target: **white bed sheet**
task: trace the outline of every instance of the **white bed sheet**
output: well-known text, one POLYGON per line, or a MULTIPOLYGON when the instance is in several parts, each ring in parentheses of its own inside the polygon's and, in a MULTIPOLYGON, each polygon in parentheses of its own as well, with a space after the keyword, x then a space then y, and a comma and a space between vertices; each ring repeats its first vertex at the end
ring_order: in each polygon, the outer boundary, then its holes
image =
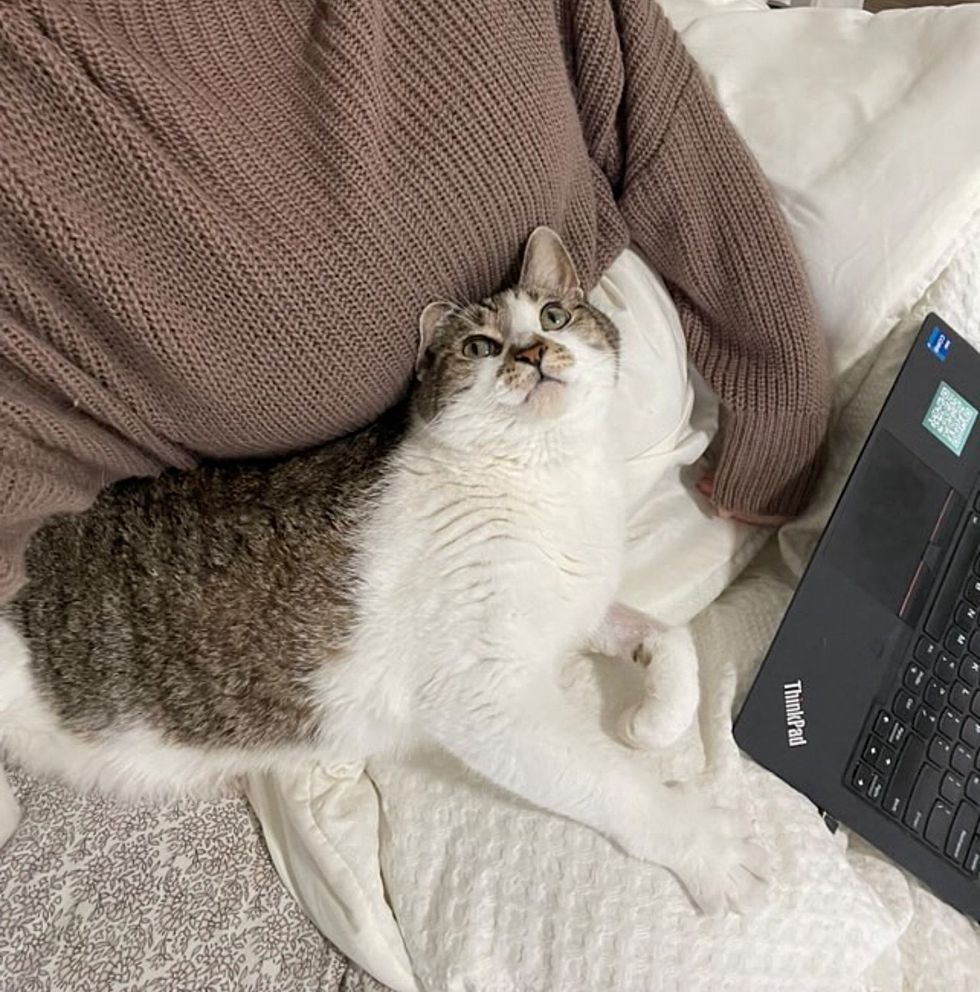
MULTIPOLYGON (((929 988, 930 954, 909 921, 940 929, 965 983, 980 972, 980 943, 974 930, 874 855, 846 849, 845 837, 831 838, 801 798, 739 760, 730 736, 731 704, 768 639, 804 550, 817 532, 837 477, 832 469, 814 510, 780 535, 780 554, 738 582, 698 623, 705 695, 700 741, 693 738, 664 758, 674 773, 687 774, 703 759, 729 790, 751 784, 777 834, 766 838, 786 861, 765 927, 731 919, 721 924, 695 918, 668 874, 625 861, 590 833, 513 803, 434 756, 408 767, 372 766, 372 781, 357 769, 314 769, 292 781, 252 782, 251 795, 280 872, 310 914, 341 949, 396 990, 429 989, 629 989, 759 988, 896 990, 929 988), (538 899, 546 903, 536 915, 523 912, 538 899), (780 959, 789 972, 765 970, 780 959)), ((975 331, 980 299, 976 289, 980 236, 967 223, 980 207, 980 10, 935 9, 876 16, 830 9, 768 12, 751 0, 726 3, 671 0, 668 10, 775 187, 807 265, 822 320, 829 333, 843 398, 850 398, 834 458, 838 468, 869 419, 901 344, 882 349, 868 379, 862 358, 898 323, 908 332, 911 310, 927 288, 959 330, 975 331)), ((657 578, 680 574, 681 559, 632 554, 627 597, 678 621, 714 597, 737 567, 745 536, 727 529, 732 558, 706 558, 719 584, 703 583, 704 597, 658 597, 657 578)), ((677 504, 663 505, 635 535, 650 551, 670 532, 677 504)), ((674 548, 695 569, 706 565, 689 555, 700 544, 692 531, 674 548)), ((582 669, 583 706, 596 698, 589 669, 582 669)))

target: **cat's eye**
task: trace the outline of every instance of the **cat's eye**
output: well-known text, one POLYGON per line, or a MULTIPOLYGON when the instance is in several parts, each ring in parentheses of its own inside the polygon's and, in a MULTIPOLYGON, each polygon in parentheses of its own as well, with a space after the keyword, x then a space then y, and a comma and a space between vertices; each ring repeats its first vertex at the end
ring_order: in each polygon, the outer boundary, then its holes
POLYGON ((563 307, 555 303, 549 303, 544 306, 540 313, 540 321, 542 329, 546 331, 554 331, 562 328, 567 325, 571 318, 570 313, 563 307))
POLYGON ((462 346, 462 352, 465 357, 473 359, 480 359, 498 355, 502 352, 500 343, 491 338, 481 335, 473 335, 465 339, 462 346))

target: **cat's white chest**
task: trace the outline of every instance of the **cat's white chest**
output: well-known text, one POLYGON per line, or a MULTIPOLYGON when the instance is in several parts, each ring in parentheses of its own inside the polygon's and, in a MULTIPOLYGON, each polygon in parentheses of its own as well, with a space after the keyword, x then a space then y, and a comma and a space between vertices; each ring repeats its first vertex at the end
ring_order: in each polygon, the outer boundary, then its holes
POLYGON ((555 644, 579 643, 601 618, 618 585, 624 541, 622 497, 619 481, 610 466, 580 465, 574 469, 539 480, 528 479, 513 517, 512 539, 501 541, 505 550, 498 565, 501 580, 500 601, 510 605, 515 616, 526 624, 528 636, 550 639, 555 644))
POLYGON ((602 619, 619 582, 624 541, 623 499, 620 478, 612 462, 598 449, 560 467, 484 466, 480 472, 404 473, 390 488, 373 530, 371 551, 363 578, 367 615, 376 625, 371 638, 388 655, 422 655, 470 659, 482 653, 502 659, 514 655, 557 656, 580 644, 602 619))

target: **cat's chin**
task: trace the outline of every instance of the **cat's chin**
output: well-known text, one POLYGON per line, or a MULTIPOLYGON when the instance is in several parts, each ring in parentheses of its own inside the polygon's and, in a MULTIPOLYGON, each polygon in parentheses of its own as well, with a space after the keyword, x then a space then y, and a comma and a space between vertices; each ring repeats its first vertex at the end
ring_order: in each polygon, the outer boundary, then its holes
POLYGON ((523 402, 531 411, 540 416, 552 418, 562 414, 566 406, 568 385, 555 379, 549 378, 542 378, 528 392, 523 402))

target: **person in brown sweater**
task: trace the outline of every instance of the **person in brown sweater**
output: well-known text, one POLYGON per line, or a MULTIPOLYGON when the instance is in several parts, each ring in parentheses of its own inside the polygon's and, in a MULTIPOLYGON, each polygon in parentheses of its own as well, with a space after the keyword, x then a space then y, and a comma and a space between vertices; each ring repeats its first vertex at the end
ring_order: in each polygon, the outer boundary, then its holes
POLYGON ((710 487, 718 509, 744 517, 780 517, 801 509, 818 469, 829 408, 826 354, 799 258, 767 184, 660 8, 650 0, 414 0, 409 4, 376 0, 0 0, 0 603, 23 583, 23 551, 30 536, 49 515, 83 510, 108 482, 214 459, 281 453, 324 441, 369 422, 401 394, 412 372, 418 313, 431 298, 480 298, 511 280, 527 233, 542 223, 560 230, 589 286, 630 241, 667 280, 683 318, 691 359, 722 400, 724 428, 719 459, 710 487))

